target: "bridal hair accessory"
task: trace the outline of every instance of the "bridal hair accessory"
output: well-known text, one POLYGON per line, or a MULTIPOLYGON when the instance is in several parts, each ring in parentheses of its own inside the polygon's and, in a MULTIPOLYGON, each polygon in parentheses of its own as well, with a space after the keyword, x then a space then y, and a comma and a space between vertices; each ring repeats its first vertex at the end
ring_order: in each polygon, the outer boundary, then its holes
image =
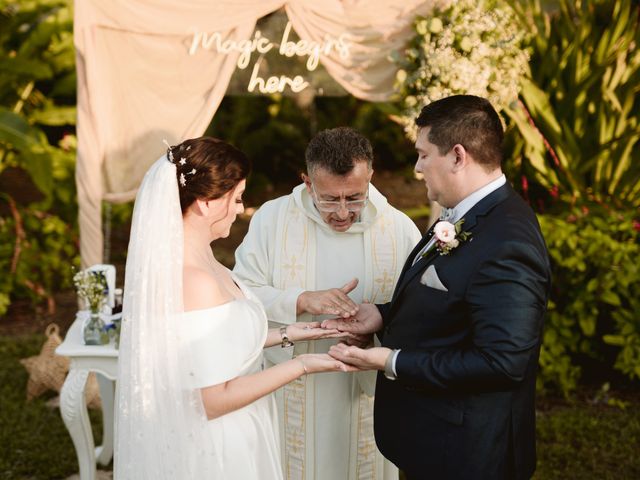
POLYGON ((180 185, 181 187, 185 187, 187 182, 186 175, 193 175, 198 172, 197 171, 194 167, 193 169, 185 174, 186 173, 180 173, 179 179, 180 185))
MULTIPOLYGON (((171 145, 164 139, 163 141, 167 147, 167 157, 170 162, 176 165, 177 169, 178 165, 183 167, 187 165, 187 158, 182 156, 181 156, 179 161, 176 163, 173 151, 176 147, 171 145)), ((198 172, 194 167, 190 171, 186 172, 181 172, 179 176, 179 183, 181 187, 185 187, 187 183, 186 175, 194 175, 198 172)), ((178 146, 179 151, 185 150, 188 151, 192 148, 189 145, 185 148, 184 144, 180 144, 179 148, 178 146)))
POLYGON ((167 146, 167 157, 170 163, 175 163, 173 153, 173 146, 172 146, 168 143, 166 139, 163 139, 163 143, 167 146))

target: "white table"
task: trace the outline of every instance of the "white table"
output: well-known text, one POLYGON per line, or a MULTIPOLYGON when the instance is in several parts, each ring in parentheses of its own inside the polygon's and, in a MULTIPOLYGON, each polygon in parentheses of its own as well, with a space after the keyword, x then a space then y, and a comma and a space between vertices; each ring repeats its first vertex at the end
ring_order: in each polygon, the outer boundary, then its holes
POLYGON ((82 335, 82 319, 77 317, 67 333, 63 343, 55 350, 56 354, 70 358, 70 370, 63 385, 60 396, 60 405, 61 415, 73 441, 78 460, 81 480, 96 480, 96 461, 103 465, 109 464, 113 454, 114 424, 114 390, 117 373, 118 352, 113 343, 100 346, 84 346, 82 335), (103 420, 103 438, 102 445, 95 448, 84 392, 89 372, 96 372, 101 396, 103 420))

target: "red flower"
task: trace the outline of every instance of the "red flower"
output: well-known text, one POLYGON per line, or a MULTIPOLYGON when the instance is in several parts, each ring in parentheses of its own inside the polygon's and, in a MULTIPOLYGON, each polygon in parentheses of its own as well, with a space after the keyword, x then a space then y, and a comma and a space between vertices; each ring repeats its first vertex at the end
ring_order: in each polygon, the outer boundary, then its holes
POLYGON ((633 220, 632 225, 634 230, 640 232, 640 221, 636 220, 633 220))

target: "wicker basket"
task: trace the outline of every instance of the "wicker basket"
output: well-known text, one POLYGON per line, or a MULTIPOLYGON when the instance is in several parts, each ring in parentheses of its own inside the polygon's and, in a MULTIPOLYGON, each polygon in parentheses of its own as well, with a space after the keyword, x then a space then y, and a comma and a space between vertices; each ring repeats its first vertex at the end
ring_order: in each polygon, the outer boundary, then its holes
MULTIPOLYGON (((53 323, 48 325, 45 331, 47 339, 43 345, 39 355, 20 360, 22 364, 28 371, 30 375, 27 385, 27 400, 29 401, 49 390, 56 390, 59 394, 69 370, 69 359, 55 354, 55 350, 62 342, 57 324, 53 323)), ((85 390, 86 401, 89 408, 100 408, 101 404, 100 400, 98 383, 93 371, 89 376, 85 390)))

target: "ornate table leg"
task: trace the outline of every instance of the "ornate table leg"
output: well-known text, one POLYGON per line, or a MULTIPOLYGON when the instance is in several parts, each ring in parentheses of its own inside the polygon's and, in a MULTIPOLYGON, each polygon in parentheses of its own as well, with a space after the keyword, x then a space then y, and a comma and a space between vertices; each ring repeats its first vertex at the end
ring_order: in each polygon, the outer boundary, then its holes
POLYGON ((96 480, 96 470, 94 444, 91 427, 86 407, 84 391, 89 371, 84 369, 76 369, 72 366, 62 388, 60 396, 60 407, 63 420, 70 434, 77 454, 81 480, 96 480))
POLYGON ((102 405, 103 431, 103 436, 102 445, 96 448, 96 457, 98 462, 103 465, 108 465, 111 459, 113 452, 114 430, 114 382, 100 374, 96 373, 99 386, 102 405))

